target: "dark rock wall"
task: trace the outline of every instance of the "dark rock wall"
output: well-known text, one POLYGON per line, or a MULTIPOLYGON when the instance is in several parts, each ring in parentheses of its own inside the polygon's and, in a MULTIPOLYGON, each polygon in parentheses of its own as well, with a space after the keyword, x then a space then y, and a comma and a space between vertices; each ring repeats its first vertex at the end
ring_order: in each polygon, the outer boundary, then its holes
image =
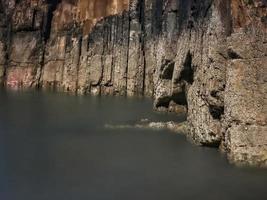
POLYGON ((267 166, 267 116, 266 86, 267 52, 267 0, 129 0, 107 0, 103 1, 91 0, 61 0, 55 1, 31 0, 1 0, 0 8, 0 83, 6 87, 17 88, 38 88, 69 92, 79 94, 112 95, 142 95, 154 97, 156 110, 175 111, 187 110, 190 130, 189 137, 197 144, 219 147, 227 153, 231 161, 240 164, 250 164, 267 166))

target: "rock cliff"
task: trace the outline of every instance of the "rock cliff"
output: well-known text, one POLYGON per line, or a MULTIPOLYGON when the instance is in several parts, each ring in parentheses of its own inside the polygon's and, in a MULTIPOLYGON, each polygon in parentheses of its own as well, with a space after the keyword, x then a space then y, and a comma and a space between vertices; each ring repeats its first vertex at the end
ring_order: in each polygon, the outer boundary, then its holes
POLYGON ((154 105, 156 109, 174 111, 186 110, 188 114, 189 132, 188 136, 197 144, 218 147, 225 151, 232 162, 239 164, 248 164, 267 167, 267 24, 267 0, 109 0, 0 0, 0 85, 9 88, 35 88, 69 92, 79 94, 110 95, 143 95, 153 97, 155 101, 154 105))

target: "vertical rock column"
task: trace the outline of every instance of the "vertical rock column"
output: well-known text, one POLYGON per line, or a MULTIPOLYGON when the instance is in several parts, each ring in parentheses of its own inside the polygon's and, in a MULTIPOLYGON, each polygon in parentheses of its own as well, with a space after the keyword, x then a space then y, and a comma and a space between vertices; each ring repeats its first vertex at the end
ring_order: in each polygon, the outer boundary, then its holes
POLYGON ((129 14, 128 12, 124 12, 121 17, 117 16, 117 22, 118 22, 116 30, 116 40, 115 40, 113 52, 114 52, 114 65, 112 81, 114 85, 114 94, 126 95, 127 91, 128 68, 129 48, 129 39, 130 31, 129 14))
POLYGON ((106 1, 87 0, 69 1, 63 0, 57 7, 53 14, 53 18, 51 26, 51 33, 46 47, 46 51, 43 74, 42 78, 43 88, 48 88, 72 92, 82 94, 90 93, 95 95, 103 94, 126 93, 126 77, 125 73, 127 66, 128 44, 129 18, 127 13, 122 13, 123 10, 127 9, 128 4, 128 0, 118 1, 120 0, 106 1), (118 77, 114 77, 118 74, 118 77))
POLYGON ((144 76, 144 59, 143 38, 144 40, 142 28, 144 20, 144 1, 138 0, 132 0, 130 3, 130 7, 129 11, 130 15, 130 28, 128 56, 127 80, 127 95, 130 96, 142 94, 144 88, 144 84, 143 80, 144 76))
POLYGON ((25 0, 13 5, 13 9, 10 12, 11 28, 9 34, 10 40, 8 46, 8 59, 6 71, 6 86, 13 88, 26 88, 37 87, 40 77, 43 58, 44 49, 43 30, 46 16, 47 12, 47 5, 42 1, 34 0, 36 1, 31 1, 25 0))
POLYGON ((76 93, 77 89, 78 81, 78 76, 80 64, 80 59, 82 44, 82 29, 80 26, 80 22, 78 21, 77 8, 76 2, 63 1, 59 4, 58 4, 52 14, 51 29, 45 51, 43 71, 41 81, 42 87, 45 89, 50 89, 76 93))

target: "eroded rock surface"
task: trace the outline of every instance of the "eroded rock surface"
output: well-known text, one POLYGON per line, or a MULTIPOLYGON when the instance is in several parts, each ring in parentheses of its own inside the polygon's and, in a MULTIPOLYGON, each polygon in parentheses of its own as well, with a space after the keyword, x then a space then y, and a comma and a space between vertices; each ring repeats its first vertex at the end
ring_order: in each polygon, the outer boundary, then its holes
POLYGON ((0 84, 10 88, 36 88, 70 92, 77 94, 112 95, 142 95, 154 97, 156 109, 167 111, 182 112, 186 111, 188 116, 189 135, 197 144, 220 147, 226 151, 232 161, 239 164, 249 164, 267 167, 267 102, 266 98, 267 90, 267 0, 142 0, 47 0, 0 0, 0 84))

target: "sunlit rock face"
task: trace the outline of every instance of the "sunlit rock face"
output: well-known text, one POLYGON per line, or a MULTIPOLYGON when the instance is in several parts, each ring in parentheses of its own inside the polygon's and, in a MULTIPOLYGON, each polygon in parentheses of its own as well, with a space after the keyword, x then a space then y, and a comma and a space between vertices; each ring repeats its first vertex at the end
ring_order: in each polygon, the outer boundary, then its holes
MULTIPOLYGON (((106 0, 100 1, 96 0, 86 1, 88 0, 70 1, 62 0, 64 1, 59 2, 53 13, 53 17, 51 23, 51 29, 46 47, 46 52, 44 56, 44 60, 43 73, 41 79, 42 88, 52 88, 65 91, 76 92, 82 94, 94 91, 97 93, 103 77, 102 73, 104 52, 104 43, 97 45, 98 40, 105 35, 112 38, 112 34, 108 29, 97 31, 98 37, 93 40, 97 43, 90 45, 90 50, 88 47, 91 39, 94 35, 93 30, 97 23, 106 17, 111 16, 118 17, 118 22, 120 17, 124 12, 125 18, 124 23, 128 24, 129 18, 126 13, 129 6, 128 0, 106 0), (92 89, 93 85, 97 85, 97 88, 92 89)), ((110 26, 116 26, 111 21, 110 26)), ((125 35, 125 40, 128 40, 128 35, 125 35)), ((127 49, 124 50, 127 54, 127 49)))
POLYGON ((129 0, 102 0, 104 1, 93 0, 89 1, 85 0, 79 0, 78 4, 79 16, 79 20, 81 20, 84 24, 84 33, 88 33, 98 20, 104 17, 117 14, 125 10, 128 10, 129 0))
POLYGON ((68 66, 72 67, 74 60, 79 59, 80 46, 74 47, 80 44, 80 38, 87 37, 90 32, 96 23, 103 18, 112 15, 119 14, 128 9, 129 0, 35 0, 23 0, 19 1, 11 0, 1 0, 0 9, 1 9, 0 28, 1 32, 0 43, 0 83, 5 82, 6 87, 15 88, 20 88, 39 87, 44 84, 53 85, 60 82, 60 87, 66 84, 66 90, 76 91, 76 86, 72 84, 76 82, 77 75, 63 75, 60 63, 64 60, 67 53, 68 46, 71 52, 74 48, 75 52, 70 54, 76 58, 70 57, 71 60, 68 66), (60 70, 57 75, 52 75, 54 70, 60 70), (73 47, 69 44, 76 40, 73 47), (61 81, 57 81, 60 76, 61 81))
POLYGON ((61 30, 68 27, 68 25, 73 25, 73 23, 78 23, 83 26, 84 34, 88 34, 97 21, 107 16, 114 15, 119 13, 125 10, 128 10, 129 0, 72 0, 62 0, 57 7, 54 13, 53 24, 54 30, 61 30))
POLYGON ((226 151, 231 161, 240 164, 249 164, 267 167, 267 154, 266 83, 267 59, 267 0, 146 0, 115 0, 0 0, 0 84, 12 88, 33 88, 69 92, 81 95, 87 94, 100 95, 141 95, 153 97, 155 101, 155 109, 167 111, 187 111, 189 130, 188 136, 197 144, 218 147, 226 151))

